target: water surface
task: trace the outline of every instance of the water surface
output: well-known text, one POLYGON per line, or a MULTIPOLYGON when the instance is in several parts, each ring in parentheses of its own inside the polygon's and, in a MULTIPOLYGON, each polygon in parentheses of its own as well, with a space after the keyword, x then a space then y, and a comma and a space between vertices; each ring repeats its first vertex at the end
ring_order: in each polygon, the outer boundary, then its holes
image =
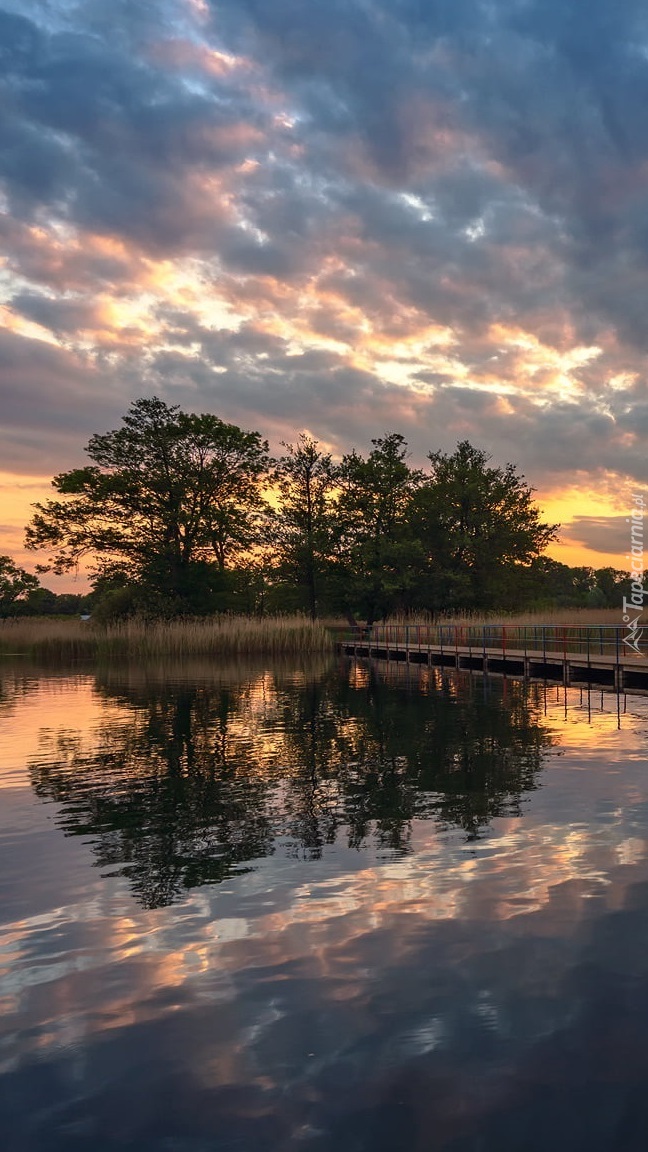
POLYGON ((0 1127, 7 1152, 188 1152, 248 1150, 510 1152, 529 1149, 644 1150, 647 1120, 645 1020, 648 1009, 648 700, 422 670, 327 663, 310 667, 109 669, 60 674, 5 664, 0 681, 0 1127))

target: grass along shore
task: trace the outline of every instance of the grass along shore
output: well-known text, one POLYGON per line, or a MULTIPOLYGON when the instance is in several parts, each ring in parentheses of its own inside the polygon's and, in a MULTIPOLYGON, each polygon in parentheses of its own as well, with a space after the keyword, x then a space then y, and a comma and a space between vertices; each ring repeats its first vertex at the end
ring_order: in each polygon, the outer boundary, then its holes
POLYGON ((271 656, 320 654, 333 651, 333 638, 325 627, 302 616, 257 618, 245 617, 221 617, 204 619, 149 622, 136 619, 103 627, 88 621, 39 618, 0 622, 0 654, 27 655, 44 659, 119 657, 150 659, 161 658, 184 659, 200 656, 218 656, 237 657, 257 654, 271 656))
MULTIPOLYGON (((265 618, 224 616, 204 619, 151 622, 137 619, 107 626, 77 619, 28 618, 0 621, 0 655, 25 655, 46 660, 121 657, 129 659, 189 659, 197 657, 306 656, 326 654, 333 651, 335 640, 331 627, 344 630, 345 621, 313 621, 301 615, 265 618)), ((575 609, 571 608, 514 614, 480 613, 433 617, 428 614, 392 617, 386 623, 433 627, 440 625, 475 626, 496 624, 572 626, 621 624, 620 609, 575 609)), ((379 639, 383 625, 374 625, 374 636, 379 639)))
MULTIPOLYGON (((385 624, 445 626, 517 625, 578 626, 600 626, 609 625, 622 626, 622 610, 620 604, 618 608, 595 608, 579 607, 531 610, 507 613, 500 611, 485 612, 481 611, 433 615, 429 613, 414 613, 408 616, 396 615, 388 618, 385 624)), ((374 626, 375 631, 381 627, 383 622, 379 621, 374 626)))

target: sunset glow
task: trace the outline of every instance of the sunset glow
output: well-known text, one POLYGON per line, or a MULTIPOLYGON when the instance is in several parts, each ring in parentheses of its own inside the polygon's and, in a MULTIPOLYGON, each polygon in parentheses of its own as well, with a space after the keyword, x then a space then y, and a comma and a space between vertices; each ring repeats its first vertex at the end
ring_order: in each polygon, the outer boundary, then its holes
POLYGON ((274 449, 306 426, 338 455, 392 429, 407 436, 415 464, 464 438, 523 471, 548 515, 565 526, 551 554, 570 563, 625 566, 619 518, 646 477, 644 419, 643 229, 639 207, 648 172, 644 134, 632 102, 636 29, 628 12, 588 59, 591 72, 584 87, 569 49, 559 7, 543 15, 532 5, 518 21, 505 5, 473 10, 468 27, 384 5, 374 12, 354 4, 343 14, 324 5, 213 5, 205 0, 173 0, 131 13, 120 7, 119 32, 98 4, 79 9, 14 0, 1 20, 16 158, 0 174, 2 249, 0 286, 3 501, 0 548, 26 563, 21 539, 31 500, 45 496, 51 475, 81 463, 89 435, 115 426, 133 398, 150 394, 263 431, 274 449), (549 67, 554 101, 540 100, 549 67), (612 124, 624 124, 624 148, 614 140, 612 124))

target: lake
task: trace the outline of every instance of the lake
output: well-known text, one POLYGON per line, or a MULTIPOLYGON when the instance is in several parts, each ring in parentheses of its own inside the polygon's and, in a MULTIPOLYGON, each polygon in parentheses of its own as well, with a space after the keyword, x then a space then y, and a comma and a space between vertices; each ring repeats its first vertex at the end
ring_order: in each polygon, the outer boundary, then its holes
POLYGON ((332 661, 299 666, 198 666, 55 671, 6 660, 0 669, 0 1131, 3 1152, 397 1152, 644 1151, 648 1126, 648 699, 426 669, 332 661))

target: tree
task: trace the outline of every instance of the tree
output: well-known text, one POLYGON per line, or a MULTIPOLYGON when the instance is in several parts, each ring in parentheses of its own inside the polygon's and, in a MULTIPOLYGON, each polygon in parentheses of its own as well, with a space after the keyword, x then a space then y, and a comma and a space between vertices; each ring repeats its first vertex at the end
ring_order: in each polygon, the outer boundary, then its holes
POLYGON ((38 586, 28 594, 27 598, 20 604, 20 614, 27 616, 73 616, 83 612, 88 605, 88 597, 82 594, 68 593, 56 593, 50 589, 38 586))
POLYGON ((430 453, 431 476, 416 492, 413 508, 413 527, 425 550, 426 566, 434 592, 432 607, 487 607, 504 604, 517 566, 530 564, 556 536, 557 525, 544 524, 533 500, 533 491, 511 463, 502 468, 490 467, 487 454, 463 440, 452 454, 430 453))
POLYGON ((355 451, 343 457, 339 472, 340 492, 336 502, 341 570, 349 606, 364 615, 369 623, 400 607, 411 587, 419 557, 420 551, 412 530, 410 514, 413 496, 422 479, 422 473, 411 469, 407 461, 407 443, 399 433, 393 433, 371 441, 373 448, 366 459, 355 451))
POLYGON ((49 566, 58 574, 75 568, 84 557, 90 559, 97 577, 133 584, 151 591, 174 610, 208 610, 223 590, 225 571, 258 540, 265 506, 260 489, 269 463, 267 445, 258 432, 245 431, 210 414, 187 414, 155 397, 134 401, 120 429, 92 437, 86 449, 92 464, 57 475, 51 483, 60 498, 38 505, 26 535, 28 548, 50 550, 49 566))
POLYGON ((25 601, 30 594, 38 589, 39 585, 38 578, 19 567, 15 563, 8 555, 0 555, 0 615, 4 618, 14 613, 21 603, 25 601))
POLYGON ((316 618, 332 549, 333 530, 332 503, 338 472, 330 454, 320 450, 318 441, 305 434, 301 434, 296 445, 282 443, 287 452, 278 462, 275 475, 281 499, 277 522, 278 530, 278 556, 282 576, 303 593, 310 616, 316 618))
POLYGON ((622 604, 624 595, 630 599, 632 578, 628 572, 610 567, 604 567, 595 571, 596 586, 594 590, 599 594, 597 598, 600 606, 607 607, 617 607, 622 604))

